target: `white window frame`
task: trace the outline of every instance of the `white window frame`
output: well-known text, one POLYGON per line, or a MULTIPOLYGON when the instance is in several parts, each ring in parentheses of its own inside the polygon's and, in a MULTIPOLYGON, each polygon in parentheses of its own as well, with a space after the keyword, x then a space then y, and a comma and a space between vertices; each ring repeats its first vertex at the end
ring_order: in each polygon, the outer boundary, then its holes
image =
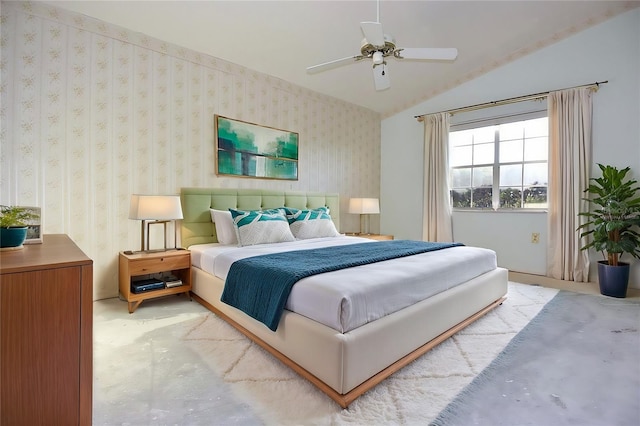
MULTIPOLYGON (((452 118, 449 132, 466 130, 540 118, 549 116, 545 105, 540 105, 539 101, 534 104, 528 102, 524 105, 508 106, 506 113, 503 108, 502 114, 491 117, 487 117, 487 111, 478 113, 479 111, 474 112, 475 116, 458 118, 456 121, 452 118), (508 112, 509 108, 514 112, 508 112)), ((500 165, 508 165, 509 163, 500 164, 499 151, 499 140, 494 137, 494 159, 493 164, 486 164, 487 167, 492 166, 492 208, 474 207, 453 207, 453 211, 485 211, 496 212, 500 211, 521 212, 527 212, 546 211, 546 208, 539 209, 522 207, 518 208, 500 207, 500 165)), ((538 163, 541 161, 524 161, 511 163, 516 164, 538 163)), ((484 166, 481 164, 473 164, 473 167, 484 166)), ((492 111, 494 115, 497 111, 492 111)), ((451 171, 454 167, 450 166, 451 171)), ((548 165, 548 156, 546 162, 548 165)))

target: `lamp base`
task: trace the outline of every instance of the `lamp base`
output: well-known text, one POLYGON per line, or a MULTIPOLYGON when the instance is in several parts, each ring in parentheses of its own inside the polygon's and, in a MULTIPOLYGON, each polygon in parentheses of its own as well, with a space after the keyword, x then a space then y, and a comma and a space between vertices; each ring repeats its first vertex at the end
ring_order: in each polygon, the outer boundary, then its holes
POLYGON ((177 229, 175 221, 171 220, 142 220, 141 231, 141 250, 134 253, 143 253, 158 252, 181 249, 184 250, 184 248, 177 248, 177 229), (159 224, 163 225, 163 248, 150 249, 150 244, 151 235, 150 229, 151 225, 156 225, 159 224), (171 222, 173 223, 174 233, 174 247, 167 247, 167 224, 171 222))
POLYGON ((123 251, 124 254, 129 255, 139 254, 152 253, 167 252, 176 251, 187 250, 184 248, 180 247, 177 247, 173 248, 163 248, 157 249, 141 250, 135 251, 129 250, 123 251))
POLYGON ((361 214, 360 217, 360 230, 359 234, 364 235, 370 235, 370 229, 369 225, 370 223, 370 219, 368 214, 361 214))

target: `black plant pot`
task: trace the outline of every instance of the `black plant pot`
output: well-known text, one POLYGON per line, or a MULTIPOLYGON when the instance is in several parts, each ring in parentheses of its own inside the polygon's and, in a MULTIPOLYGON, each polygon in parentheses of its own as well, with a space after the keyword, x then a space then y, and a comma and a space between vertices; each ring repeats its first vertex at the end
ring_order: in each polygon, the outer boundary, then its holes
POLYGON ((598 272, 600 292, 603 295, 625 299, 628 285, 630 267, 628 263, 619 262, 618 266, 609 266, 606 261, 598 261, 598 272))

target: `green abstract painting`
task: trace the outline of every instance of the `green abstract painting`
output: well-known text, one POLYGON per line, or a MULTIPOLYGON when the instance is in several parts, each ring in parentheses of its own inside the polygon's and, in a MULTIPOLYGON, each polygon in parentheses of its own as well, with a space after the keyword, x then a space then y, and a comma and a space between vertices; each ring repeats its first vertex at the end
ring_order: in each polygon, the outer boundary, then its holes
POLYGON ((299 138, 298 133, 263 126, 215 115, 216 152, 217 174, 260 178, 298 180, 298 154, 299 138))

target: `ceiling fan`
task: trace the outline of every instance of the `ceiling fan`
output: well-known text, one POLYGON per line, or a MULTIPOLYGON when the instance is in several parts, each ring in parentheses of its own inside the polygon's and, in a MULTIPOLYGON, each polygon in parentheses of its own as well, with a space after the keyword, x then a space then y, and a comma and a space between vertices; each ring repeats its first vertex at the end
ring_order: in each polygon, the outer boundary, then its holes
POLYGON ((393 37, 384 33, 379 17, 379 0, 377 4, 377 22, 361 22, 360 25, 365 38, 362 40, 360 54, 307 67, 307 72, 313 74, 368 58, 372 59, 374 84, 377 91, 388 89, 391 85, 390 79, 386 69, 386 58, 391 56, 397 59, 420 60, 455 60, 458 53, 457 48, 397 48, 393 37))

